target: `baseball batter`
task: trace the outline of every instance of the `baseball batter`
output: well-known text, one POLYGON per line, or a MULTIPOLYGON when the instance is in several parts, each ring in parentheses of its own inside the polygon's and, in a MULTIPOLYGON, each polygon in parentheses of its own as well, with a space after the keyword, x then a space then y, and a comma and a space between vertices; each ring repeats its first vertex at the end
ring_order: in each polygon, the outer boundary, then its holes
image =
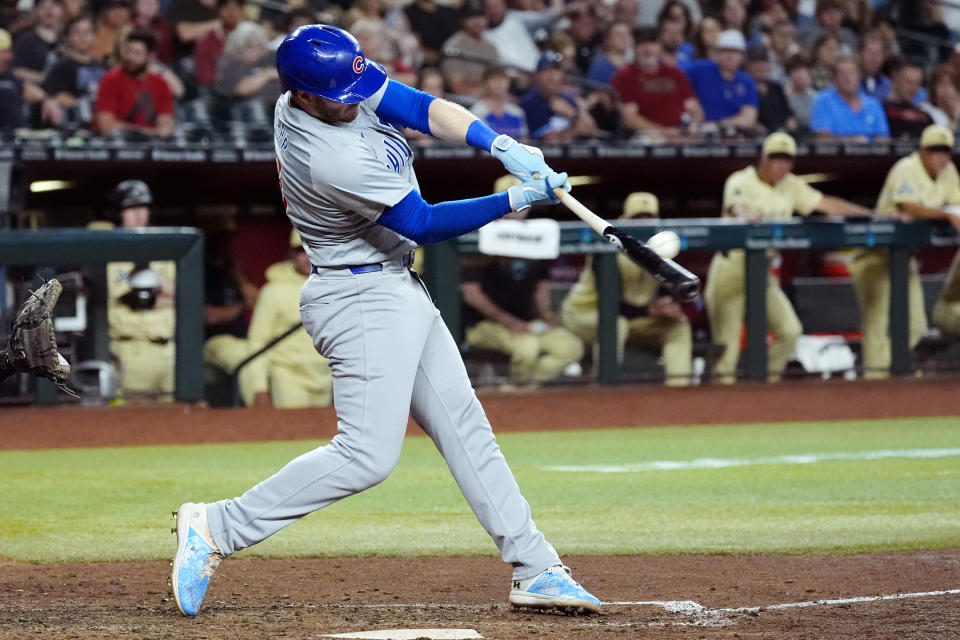
POLYGON ((349 33, 323 24, 299 27, 282 42, 277 53, 277 69, 285 90, 275 109, 275 147, 286 210, 314 267, 301 293, 301 318, 318 351, 331 361, 339 432, 328 445, 304 454, 239 497, 206 504, 185 503, 177 512, 177 547, 171 577, 175 602, 184 615, 198 613, 211 575, 222 558, 261 541, 313 511, 384 481, 397 463, 410 414, 439 448, 464 496, 514 572, 509 599, 516 606, 599 612, 601 602, 576 583, 533 521, 529 507, 497 445, 492 429, 471 387, 458 348, 418 276, 408 268, 414 246, 457 236, 531 204, 555 202, 551 186, 569 187, 566 175, 554 173, 532 149, 495 133, 462 108, 388 79, 382 66, 365 58, 357 41, 349 33), (398 129, 407 126, 449 141, 463 142, 490 152, 523 182, 502 194, 430 205, 419 195, 411 151, 398 129))
MULTIPOLYGON (((680 305, 672 296, 663 293, 659 282, 622 253, 617 253, 617 263, 621 279, 620 312, 617 319, 617 345, 618 361, 622 362, 625 345, 629 337, 652 347, 661 349, 665 373, 665 383, 670 386, 684 386, 690 383, 692 343, 692 334, 690 324, 680 305)), ((592 262, 589 258, 578 280, 565 298, 561 307, 563 324, 587 344, 596 343, 598 328, 598 296, 592 262)), ((625 198, 621 220, 642 217, 659 217, 659 203, 656 195, 646 192, 633 192, 625 198)))
MULTIPOLYGON (((796 142, 788 135, 779 131, 768 136, 762 146, 762 155, 756 167, 751 166, 733 173, 726 181, 723 198, 723 215, 740 218, 750 222, 787 220, 796 212, 806 216, 816 210, 833 215, 867 216, 871 213, 863 207, 842 199, 825 195, 791 173, 796 155, 796 142)), ((716 253, 709 268, 704 297, 710 321, 714 343, 725 345, 725 350, 716 365, 716 380, 722 384, 732 384, 735 380, 745 308, 745 253, 742 249, 716 253)), ((766 285, 768 326, 775 338, 768 355, 768 379, 778 381, 803 327, 777 280, 771 274, 766 285)), ((776 253, 771 251, 768 257, 773 258, 776 253)))
MULTIPOLYGON (((950 158, 955 139, 950 129, 932 124, 922 131, 919 150, 896 162, 887 175, 876 206, 878 216, 926 219, 948 219, 960 231, 960 219, 945 212, 943 206, 960 204, 960 176, 950 158)), ((863 322, 863 359, 865 378, 887 378, 891 361, 889 325, 890 289, 888 265, 889 250, 884 249, 857 249, 850 266, 863 322)), ((911 259, 908 284, 909 326, 909 343, 912 349, 919 341, 928 327, 923 297, 916 261, 911 259)))

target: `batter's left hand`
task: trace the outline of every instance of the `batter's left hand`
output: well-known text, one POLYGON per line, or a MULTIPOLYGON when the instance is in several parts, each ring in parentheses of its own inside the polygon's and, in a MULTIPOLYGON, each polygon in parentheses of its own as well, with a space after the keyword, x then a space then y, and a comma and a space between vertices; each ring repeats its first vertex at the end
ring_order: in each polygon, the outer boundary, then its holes
POLYGON ((564 175, 562 186, 556 172, 549 168, 544 159, 542 151, 537 147, 521 144, 509 136, 502 134, 495 139, 491 150, 492 155, 502 162, 505 168, 513 175, 523 181, 549 178, 552 186, 561 186, 569 192, 570 186, 564 175))

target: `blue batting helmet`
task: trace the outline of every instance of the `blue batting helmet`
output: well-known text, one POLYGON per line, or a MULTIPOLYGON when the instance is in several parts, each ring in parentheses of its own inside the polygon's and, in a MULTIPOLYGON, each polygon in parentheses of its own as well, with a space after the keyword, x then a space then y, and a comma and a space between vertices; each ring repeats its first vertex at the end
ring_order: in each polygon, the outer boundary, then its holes
POLYGON ((285 38, 277 50, 276 61, 280 81, 284 90, 300 90, 339 103, 352 104, 360 102, 369 97, 381 87, 387 76, 385 69, 377 63, 365 57, 358 41, 347 31, 327 25, 315 24, 300 27, 285 38))

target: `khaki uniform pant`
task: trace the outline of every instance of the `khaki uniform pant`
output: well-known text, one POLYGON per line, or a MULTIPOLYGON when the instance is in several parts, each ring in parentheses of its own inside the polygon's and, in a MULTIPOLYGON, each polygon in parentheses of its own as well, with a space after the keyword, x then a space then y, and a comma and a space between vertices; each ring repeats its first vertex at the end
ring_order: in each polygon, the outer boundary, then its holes
MULTIPOLYGON (((890 292, 890 283, 888 267, 888 250, 864 250, 856 252, 850 266, 850 270, 853 277, 863 325, 863 361, 866 378, 876 379, 888 377, 891 360, 891 350, 889 334, 890 292)), ((911 259, 908 286, 909 326, 909 342, 911 349, 915 346, 928 328, 921 286, 916 261, 911 259)))
POLYGON ((482 320, 466 331, 467 343, 477 348, 495 350, 508 354, 511 359, 511 374, 515 381, 543 381, 557 377, 569 365, 580 360, 583 356, 583 345, 579 338, 567 329, 562 327, 555 327, 539 334, 515 334, 503 325, 489 320, 482 320))
POLYGON ((933 323, 945 332, 954 336, 960 336, 960 302, 946 302, 940 299, 936 304, 933 310, 933 323))
MULTIPOLYGON (((628 338, 636 339, 647 347, 661 349, 666 377, 665 384, 672 386, 682 386, 690 384, 692 349, 692 334, 690 325, 685 316, 677 320, 645 317, 630 319, 620 316, 617 319, 617 350, 618 362, 622 362, 625 344, 628 338)), ((566 311, 563 315, 563 324, 587 345, 597 342, 598 324, 598 313, 594 310, 574 312, 566 311)))
POLYGON ((115 340, 111 342, 111 350, 121 361, 123 368, 123 390, 130 392, 149 392, 174 393, 175 344, 172 340, 163 345, 144 340, 136 339, 134 340, 115 340))
MULTIPOLYGON (((716 365, 715 380, 722 384, 734 384, 738 363, 745 310, 744 270, 742 261, 726 257, 718 252, 711 263, 704 293, 704 298, 710 321, 713 342, 724 346, 725 350, 716 365)), ((779 381, 796 342, 802 331, 802 326, 791 304, 776 279, 771 276, 767 280, 766 297, 768 331, 773 334, 774 340, 768 351, 768 381, 779 381)))

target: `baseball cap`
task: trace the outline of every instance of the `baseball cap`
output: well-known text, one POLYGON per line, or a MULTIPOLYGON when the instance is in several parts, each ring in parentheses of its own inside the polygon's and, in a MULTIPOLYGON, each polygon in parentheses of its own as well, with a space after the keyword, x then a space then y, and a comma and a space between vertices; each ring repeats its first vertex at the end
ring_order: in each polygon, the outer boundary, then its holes
POLYGON ((537 66, 537 72, 552 67, 558 67, 563 60, 563 55, 555 51, 549 50, 545 50, 540 57, 537 66))
POLYGON ((746 42, 742 33, 736 30, 726 30, 720 33, 716 41, 716 48, 719 50, 736 50, 741 52, 746 50, 746 42))
POLYGON ((772 156, 777 155, 794 157, 797 152, 796 141, 789 135, 782 132, 776 132, 767 136, 762 145, 762 156, 772 156))
POLYGON ((657 217, 659 212, 659 205, 657 197, 653 194, 648 192, 633 192, 627 196, 624 202, 622 218, 630 218, 642 215, 657 217))
POLYGON ((936 125, 930 125, 923 130, 920 141, 920 148, 930 149, 940 151, 952 151, 954 144, 954 136, 950 130, 945 127, 936 125))
POLYGON ((495 181, 493 188, 493 193, 501 193, 507 191, 510 187, 521 184, 520 180, 511 174, 503 175, 495 181))
POLYGON ((0 29, 0 51, 10 50, 12 45, 11 35, 6 30, 0 29))

